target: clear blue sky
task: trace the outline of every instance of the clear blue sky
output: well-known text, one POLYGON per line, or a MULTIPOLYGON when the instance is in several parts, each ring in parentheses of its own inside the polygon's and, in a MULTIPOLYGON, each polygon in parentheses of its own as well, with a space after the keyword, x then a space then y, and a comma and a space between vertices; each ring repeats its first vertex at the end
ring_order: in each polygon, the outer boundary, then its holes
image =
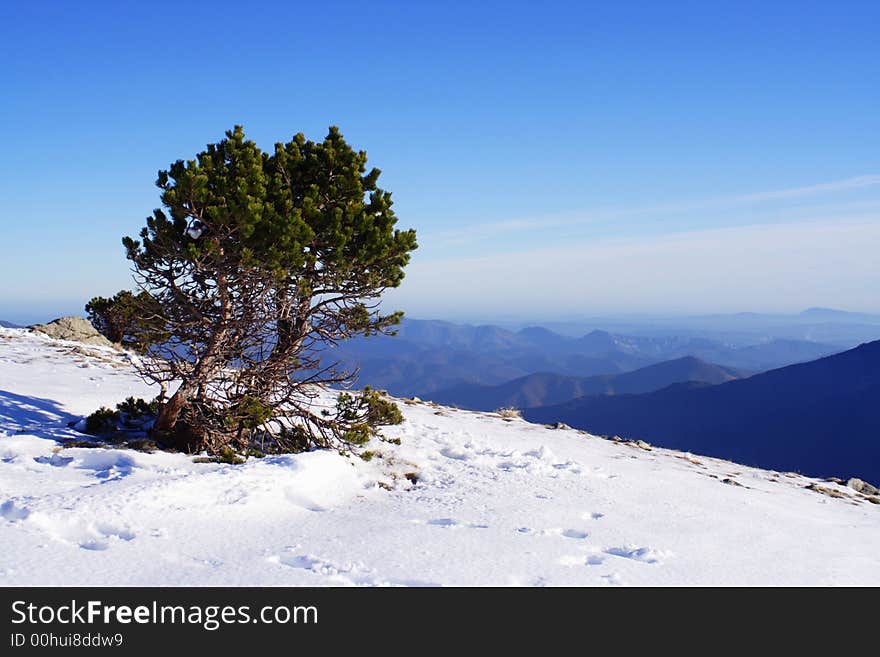
POLYGON ((878 252, 880 244, 880 2, 353 2, 10 2, 0 5, 3 143, 0 165, 0 318, 29 321, 80 309, 86 299, 131 285, 119 237, 136 233, 159 199, 153 185, 157 170, 194 154, 237 122, 264 148, 301 131, 318 140, 333 123, 384 172, 380 183, 393 192, 401 225, 418 229, 421 246, 393 302, 416 316, 553 316, 618 312, 789 311, 816 304, 880 312, 878 252))

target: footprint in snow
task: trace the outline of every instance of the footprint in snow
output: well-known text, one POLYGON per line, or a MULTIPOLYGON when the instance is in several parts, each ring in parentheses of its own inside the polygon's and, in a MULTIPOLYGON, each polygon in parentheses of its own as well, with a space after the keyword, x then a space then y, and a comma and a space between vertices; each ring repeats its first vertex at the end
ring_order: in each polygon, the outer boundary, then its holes
POLYGON ((564 555, 557 560, 557 563, 563 566, 592 566, 601 565, 605 560, 604 558, 598 555, 564 555))
POLYGON ((115 524, 104 521, 84 523, 77 517, 63 518, 43 513, 32 514, 31 509, 16 500, 11 499, 0 505, 0 517, 10 522, 28 522, 44 532, 52 539, 62 543, 72 544, 89 551, 103 551, 108 549, 113 541, 129 542, 136 538, 136 534, 128 526, 115 524))
POLYGON ((30 511, 28 507, 19 503, 12 499, 9 499, 0 506, 0 516, 6 520, 12 522, 19 521, 27 519, 30 514, 30 511))
POLYGON ((79 463, 76 468, 84 470, 92 471, 92 475, 101 485, 130 476, 136 466, 135 459, 128 455, 111 450, 92 450, 78 457, 79 463))
POLYGON ((458 521, 450 518, 439 518, 426 521, 428 525, 444 527, 455 527, 459 525, 458 521))
POLYGON ((474 453, 465 449, 453 447, 445 447, 440 450, 440 454, 449 459, 461 461, 468 461, 473 459, 474 453))
POLYGON ((579 530, 571 529, 566 529, 561 532, 561 536, 568 538, 580 540, 588 538, 588 533, 579 530))
MULTIPOLYGON (((451 518, 435 518, 423 523, 427 525, 451 529, 454 528, 463 527, 471 529, 487 529, 490 527, 486 524, 472 523, 463 523, 451 518)), ((421 520, 415 520, 415 524, 422 524, 421 520)))
POLYGON ((376 583, 372 575, 372 571, 359 564, 350 563, 344 564, 335 564, 331 562, 310 554, 298 554, 289 552, 270 556, 267 561, 295 569, 310 572, 330 579, 341 584, 353 586, 360 585, 370 585, 376 583))
POLYGON ((290 567, 310 570, 314 570, 324 564, 321 560, 311 556, 305 555, 281 555, 276 557, 279 563, 283 564, 290 567))
POLYGON ((99 523, 95 525, 96 531, 105 538, 112 538, 114 537, 127 542, 133 540, 136 536, 136 534, 126 527, 119 527, 111 524, 103 523, 99 523))
POLYGON ((671 553, 647 547, 621 546, 623 547, 613 547, 605 549, 605 553, 610 555, 650 564, 658 563, 672 555, 671 553))
POLYGON ((42 464, 50 465, 54 467, 65 467, 74 461, 74 457, 63 457, 56 453, 51 456, 47 456, 33 457, 35 462, 42 464))
POLYGON ((519 527, 516 531, 521 534, 533 536, 559 536, 571 539, 582 540, 588 538, 588 533, 577 529, 570 529, 552 528, 543 530, 539 530, 528 527, 519 527))
POLYGON ((118 540, 128 542, 135 538, 136 534, 129 529, 105 523, 97 523, 87 530, 91 536, 78 542, 79 548, 90 551, 103 551, 109 549, 111 540, 118 540))
POLYGON ((223 561, 219 559, 208 557, 192 557, 192 561, 199 565, 208 566, 214 568, 218 568, 224 565, 223 561))
POLYGON ((616 573, 612 573, 610 574, 601 576, 601 579, 604 584, 610 586, 622 586, 623 582, 620 576, 616 573))

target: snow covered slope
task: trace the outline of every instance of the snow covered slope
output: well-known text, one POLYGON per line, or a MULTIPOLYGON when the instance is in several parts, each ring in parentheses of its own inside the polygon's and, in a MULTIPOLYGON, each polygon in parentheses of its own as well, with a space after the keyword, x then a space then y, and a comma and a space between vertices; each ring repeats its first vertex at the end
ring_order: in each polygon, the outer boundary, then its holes
POLYGON ((402 440, 400 447, 383 443, 370 447, 383 455, 368 462, 323 452, 250 460, 241 466, 197 462, 185 455, 110 449, 63 448, 57 440, 77 436, 66 424, 102 405, 112 405, 129 395, 153 396, 134 374, 126 356, 110 350, 58 341, 17 329, 0 329, 0 585, 603 585, 880 584, 880 508, 839 484, 741 466, 720 460, 614 442, 572 430, 554 430, 514 419, 400 401, 406 422, 385 432, 402 440))

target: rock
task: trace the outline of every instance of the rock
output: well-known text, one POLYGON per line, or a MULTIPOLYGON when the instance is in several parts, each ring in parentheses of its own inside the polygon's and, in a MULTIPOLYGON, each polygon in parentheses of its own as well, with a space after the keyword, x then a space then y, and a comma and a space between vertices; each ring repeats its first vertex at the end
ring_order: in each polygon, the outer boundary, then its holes
POLYGON ((635 445, 643 450, 652 451, 652 448, 650 444, 645 441, 641 440, 636 440, 635 445))
POLYGON ((726 478, 721 480, 722 481, 720 482, 725 484, 739 487, 743 487, 743 485, 736 481, 730 478, 726 478))
POLYGON ((72 316, 56 319, 46 324, 31 325, 29 328, 53 338, 78 342, 86 344, 108 347, 115 347, 115 345, 97 331, 87 319, 72 316))
POLYGON ((568 425, 564 423, 560 422, 556 422, 556 423, 545 425, 548 429, 563 430, 568 430, 572 428, 568 425))
POLYGON ((813 483, 804 487, 807 489, 812 490, 816 492, 833 498, 845 498, 848 496, 836 490, 821 486, 817 484, 813 483))
POLYGON ((880 490, 872 485, 858 478, 851 478, 846 483, 847 487, 852 489, 867 496, 874 496, 880 494, 880 490))

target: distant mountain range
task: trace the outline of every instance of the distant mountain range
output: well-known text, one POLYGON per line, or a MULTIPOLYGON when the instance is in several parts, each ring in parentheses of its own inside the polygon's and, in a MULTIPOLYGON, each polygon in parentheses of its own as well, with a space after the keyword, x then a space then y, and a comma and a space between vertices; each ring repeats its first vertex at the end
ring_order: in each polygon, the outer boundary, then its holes
POLYGON ((16 324, 2 320, 0 320, 0 327, 7 328, 22 328, 22 327, 16 324))
POLYGON ((841 351, 843 347, 818 342, 754 336, 748 341, 733 343, 691 335, 623 335, 596 329, 579 337, 564 336, 542 327, 529 327, 516 331, 493 326, 460 325, 442 321, 405 319, 396 337, 380 336, 350 340, 336 348, 328 357, 338 359, 348 366, 360 368, 358 385, 370 385, 398 395, 432 397, 435 393, 466 384, 493 386, 537 373, 551 373, 565 377, 585 378, 625 373, 651 365, 690 356, 728 368, 758 372, 794 363, 807 361, 841 351))
POLYGON ((692 316, 638 316, 600 317, 543 323, 543 327, 565 335, 578 336, 598 328, 617 334, 643 336, 673 335, 699 337, 740 346, 761 339, 776 338, 790 340, 802 340, 837 345, 841 350, 880 338, 880 315, 823 308, 810 308, 797 314, 772 314, 749 312, 692 316))
POLYGON ((608 395, 654 391, 678 382, 696 382, 715 384, 732 380, 750 374, 741 370, 710 364, 691 356, 681 358, 652 365, 622 374, 608 374, 589 377, 574 377, 551 373, 535 373, 493 386, 474 384, 462 384, 433 393, 430 398, 437 403, 475 410, 492 410, 511 407, 522 409, 559 403, 587 395, 608 395))
POLYGON ((854 323, 865 323, 876 324, 880 323, 880 315, 861 313, 821 307, 813 307, 805 310, 798 314, 800 318, 806 320, 813 321, 854 323))
POLYGON ((793 470, 816 476, 855 476, 877 483, 880 479, 880 340, 844 352, 802 364, 793 365, 717 385, 701 383, 676 384, 661 390, 642 394, 583 397, 556 405, 525 409, 523 417, 534 422, 561 422, 599 434, 615 434, 664 446, 784 471, 793 470))

